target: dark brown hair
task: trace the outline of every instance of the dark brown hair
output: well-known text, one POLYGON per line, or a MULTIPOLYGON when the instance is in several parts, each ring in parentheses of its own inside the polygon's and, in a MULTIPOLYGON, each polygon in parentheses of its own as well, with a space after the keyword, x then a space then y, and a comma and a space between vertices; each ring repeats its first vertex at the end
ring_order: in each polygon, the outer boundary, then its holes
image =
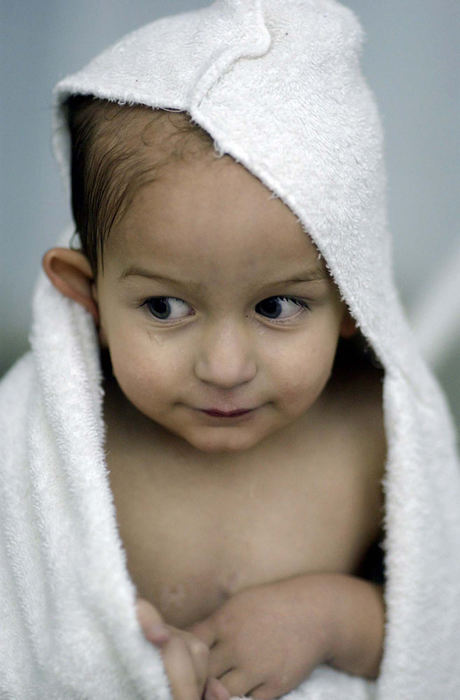
POLYGON ((71 198, 72 212, 82 251, 87 257, 95 274, 103 257, 103 246, 114 224, 120 220, 139 188, 154 180, 160 168, 169 162, 186 158, 185 148, 191 137, 194 144, 201 150, 213 148, 213 141, 209 134, 193 121, 187 113, 174 110, 155 110, 142 105, 121 105, 89 96, 73 95, 66 100, 65 105, 71 142, 71 198), (166 152, 158 153, 159 138, 162 144, 173 137, 173 142, 166 152))

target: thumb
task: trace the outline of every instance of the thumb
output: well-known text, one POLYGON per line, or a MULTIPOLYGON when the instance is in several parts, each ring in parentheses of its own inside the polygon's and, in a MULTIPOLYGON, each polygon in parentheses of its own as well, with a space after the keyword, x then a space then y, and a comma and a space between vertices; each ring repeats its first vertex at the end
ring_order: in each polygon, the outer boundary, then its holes
POLYGON ((157 609, 145 599, 137 598, 136 609, 137 618, 146 639, 156 645, 161 646, 170 639, 170 633, 161 616, 157 609))

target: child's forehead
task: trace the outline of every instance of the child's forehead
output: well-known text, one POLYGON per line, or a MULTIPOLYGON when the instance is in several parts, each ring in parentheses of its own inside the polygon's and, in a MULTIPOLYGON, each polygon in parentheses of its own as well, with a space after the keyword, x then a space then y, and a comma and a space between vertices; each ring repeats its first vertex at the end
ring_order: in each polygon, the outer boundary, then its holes
MULTIPOLYGON (((226 285, 246 280, 248 287, 271 281, 294 279, 330 279, 323 259, 309 236, 293 218, 295 225, 283 226, 283 219, 276 221, 268 218, 251 218, 237 206, 231 212, 231 198, 226 209, 218 203, 208 208, 206 199, 200 201, 189 199, 189 204, 179 213, 174 200, 168 198, 168 187, 157 189, 156 203, 152 208, 147 189, 137 202, 140 206, 129 209, 126 216, 114 230, 108 242, 106 258, 116 275, 122 275, 131 267, 152 270, 175 279, 183 277, 205 280, 214 285, 226 285)), ((271 202, 272 206, 285 207, 282 202, 271 202)), ((150 189, 155 190, 155 184, 150 189)))
MULTIPOLYGON (((173 284, 199 295, 216 294, 215 299, 238 299, 264 292, 286 291, 287 287, 300 293, 323 293, 327 290, 336 289, 336 285, 325 266, 322 258, 317 255, 312 245, 312 255, 307 253, 302 256, 285 254, 282 258, 273 250, 268 247, 259 246, 255 254, 249 243, 245 249, 245 242, 223 255, 215 246, 192 246, 187 250, 175 247, 172 236, 169 241, 172 245, 159 247, 149 244, 142 235, 135 240, 112 248, 112 254, 107 253, 105 270, 109 280, 128 289, 151 289, 150 281, 168 285, 173 284)), ((306 242, 311 241, 305 236, 306 242)))
POLYGON ((218 237, 225 229, 244 250, 261 264, 273 261, 273 248, 282 243, 281 248, 287 259, 294 257, 296 249, 322 277, 329 276, 325 264, 318 250, 291 209, 241 164, 228 155, 217 157, 211 137, 199 127, 196 131, 190 131, 190 118, 186 113, 158 110, 137 106, 131 108, 111 106, 114 116, 108 124, 125 141, 127 149, 137 148, 144 168, 151 168, 152 177, 135 192, 121 219, 116 224, 108 239, 116 256, 137 255, 148 251, 152 237, 145 233, 146 224, 155 223, 149 229, 161 243, 161 250, 174 249, 176 231, 185 255, 194 242, 212 255, 213 248, 208 233, 213 231, 218 237), (266 240, 259 246, 251 237, 251 229, 264 229, 266 240), (302 241, 301 249, 297 246, 300 237, 302 241))

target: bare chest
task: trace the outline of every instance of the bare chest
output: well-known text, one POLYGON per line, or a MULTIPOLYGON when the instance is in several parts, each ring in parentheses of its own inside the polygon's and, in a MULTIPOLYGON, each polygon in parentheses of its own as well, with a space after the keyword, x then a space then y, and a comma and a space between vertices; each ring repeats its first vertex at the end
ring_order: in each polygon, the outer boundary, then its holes
POLYGON ((181 628, 207 616, 229 596, 241 589, 312 571, 353 572, 376 535, 381 521, 381 495, 377 462, 373 465, 356 447, 356 441, 346 430, 338 431, 327 441, 318 436, 305 443, 301 441, 288 452, 260 456, 250 461, 201 466, 182 460, 166 449, 140 449, 138 440, 129 447, 129 436, 108 429, 108 463, 120 534, 126 552, 128 569, 139 595, 151 601, 169 623, 181 628))

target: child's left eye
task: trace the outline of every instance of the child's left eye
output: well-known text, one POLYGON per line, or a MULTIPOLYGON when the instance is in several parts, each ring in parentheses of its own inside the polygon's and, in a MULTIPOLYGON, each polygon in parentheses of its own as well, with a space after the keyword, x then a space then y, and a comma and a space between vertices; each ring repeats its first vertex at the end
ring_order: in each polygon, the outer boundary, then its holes
POLYGON ((190 315, 190 308, 188 304, 182 300, 174 297, 169 297, 164 296, 160 297, 152 297, 146 300, 141 306, 145 306, 153 317, 158 320, 176 320, 190 315))
POLYGON ((271 319, 281 319, 290 318, 305 310, 309 310, 309 305, 304 301, 295 297, 275 296, 263 300, 256 305, 256 312, 271 319))

